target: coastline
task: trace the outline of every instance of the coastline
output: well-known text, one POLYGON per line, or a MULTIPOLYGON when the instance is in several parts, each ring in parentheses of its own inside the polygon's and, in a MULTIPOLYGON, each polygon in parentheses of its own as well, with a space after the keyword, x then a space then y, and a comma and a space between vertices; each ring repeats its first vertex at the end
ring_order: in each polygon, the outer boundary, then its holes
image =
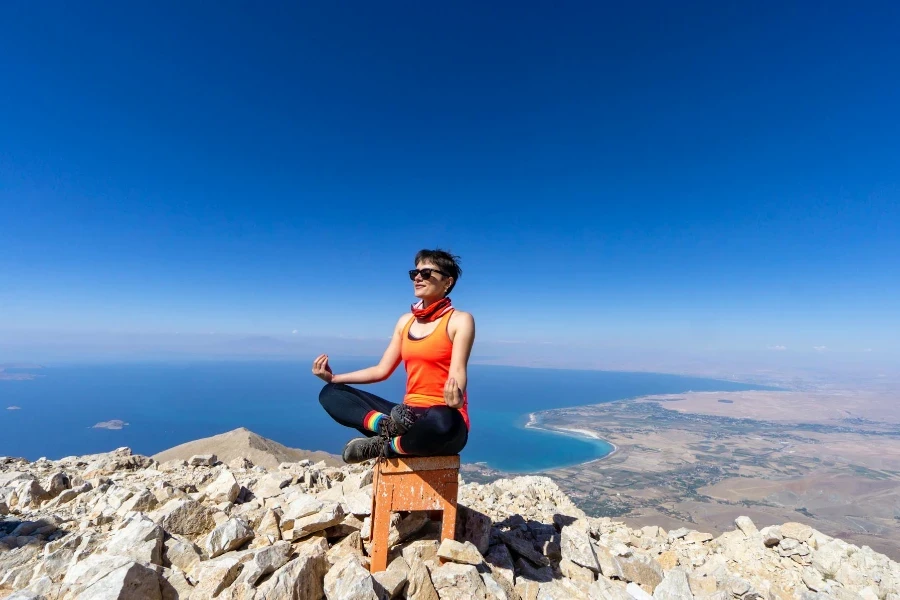
POLYGON ((604 456, 577 464, 592 464, 606 459, 614 455, 619 449, 616 444, 603 438, 595 432, 587 429, 564 427, 548 427, 539 425, 537 412, 528 413, 528 421, 523 427, 527 429, 535 429, 574 437, 587 438, 598 441, 602 441, 612 447, 612 450, 604 456))

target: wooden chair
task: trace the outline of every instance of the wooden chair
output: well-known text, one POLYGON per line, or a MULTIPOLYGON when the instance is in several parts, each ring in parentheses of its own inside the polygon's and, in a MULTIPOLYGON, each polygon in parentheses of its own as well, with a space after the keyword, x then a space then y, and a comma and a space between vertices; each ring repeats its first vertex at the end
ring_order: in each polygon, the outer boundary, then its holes
POLYGON ((455 537, 459 465, 461 460, 458 455, 446 456, 391 458, 377 462, 374 469, 372 507, 370 573, 386 570, 389 549, 388 544, 392 511, 442 511, 441 541, 455 537))

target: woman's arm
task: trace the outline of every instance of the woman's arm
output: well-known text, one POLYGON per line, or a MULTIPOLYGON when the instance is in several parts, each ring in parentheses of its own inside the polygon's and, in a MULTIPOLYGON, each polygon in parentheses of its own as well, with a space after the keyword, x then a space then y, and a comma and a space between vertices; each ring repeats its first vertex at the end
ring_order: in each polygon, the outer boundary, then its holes
POLYGON ((362 384, 379 382, 388 379, 400 364, 401 360, 400 349, 402 331, 411 314, 406 314, 398 321, 390 342, 381 359, 377 365, 363 369, 347 373, 333 375, 331 383, 362 384))
POLYGON ((450 367, 444 395, 446 404, 453 408, 460 408, 463 403, 463 398, 467 385, 467 364, 470 357, 475 335, 475 325, 473 315, 457 310, 451 318, 451 323, 453 327, 452 338, 453 344, 450 367))

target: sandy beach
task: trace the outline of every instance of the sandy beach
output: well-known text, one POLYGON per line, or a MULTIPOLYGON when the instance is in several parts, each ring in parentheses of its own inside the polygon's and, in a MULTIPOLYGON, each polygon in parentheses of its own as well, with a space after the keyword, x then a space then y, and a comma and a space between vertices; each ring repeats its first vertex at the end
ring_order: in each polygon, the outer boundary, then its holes
POLYGON ((605 442, 613 448, 609 453, 602 457, 581 463, 582 464, 591 464, 608 458, 614 455, 618 450, 617 445, 603 438, 597 433, 589 429, 565 427, 547 427, 539 425, 539 421, 536 413, 529 413, 527 422, 524 427, 531 429, 535 429, 558 433, 565 435, 571 435, 577 437, 584 437, 605 442))

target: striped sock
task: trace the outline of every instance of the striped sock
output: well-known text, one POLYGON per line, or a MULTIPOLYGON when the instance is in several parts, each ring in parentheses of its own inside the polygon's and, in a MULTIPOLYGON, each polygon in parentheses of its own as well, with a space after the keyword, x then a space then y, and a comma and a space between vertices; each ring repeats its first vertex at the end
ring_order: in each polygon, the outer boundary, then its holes
POLYGON ((368 430, 379 434, 379 425, 382 420, 388 416, 386 414, 375 411, 370 411, 365 417, 363 421, 363 427, 368 430))
POLYGON ((407 454, 402 448, 400 444, 400 436, 391 438, 390 442, 390 446, 392 450, 398 454, 407 454))

